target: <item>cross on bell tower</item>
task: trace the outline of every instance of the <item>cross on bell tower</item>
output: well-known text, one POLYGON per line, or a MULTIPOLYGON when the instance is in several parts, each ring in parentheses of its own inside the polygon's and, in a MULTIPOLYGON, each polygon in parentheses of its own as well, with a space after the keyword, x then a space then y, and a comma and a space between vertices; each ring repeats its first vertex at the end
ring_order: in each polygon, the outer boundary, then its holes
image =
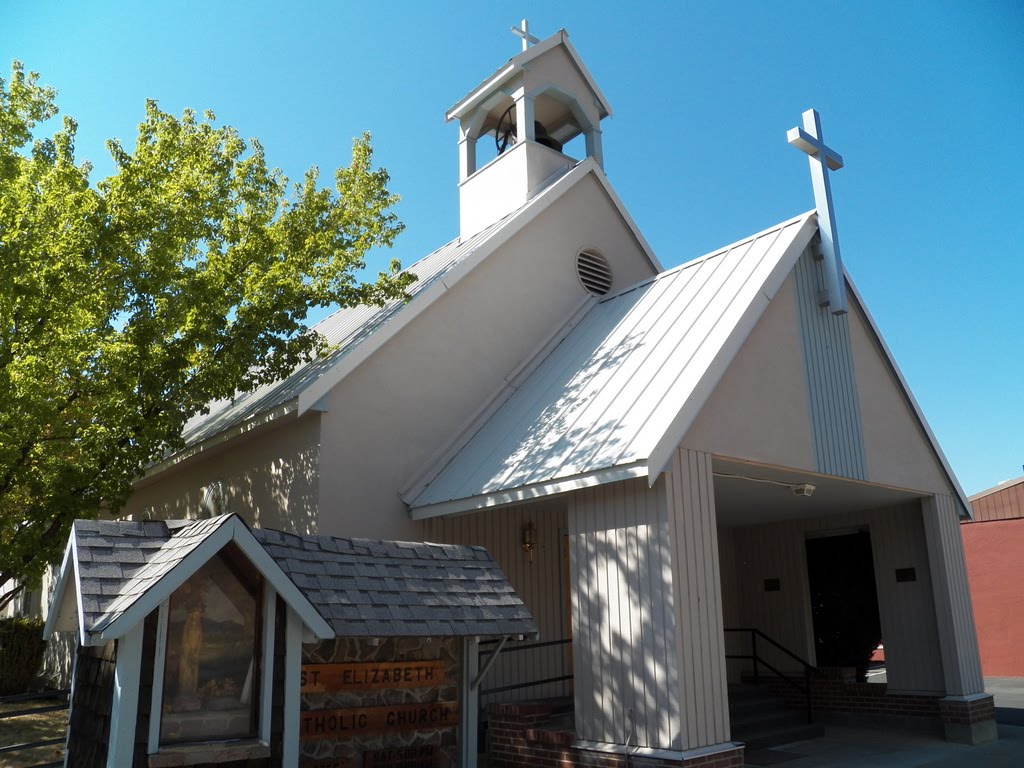
POLYGON ((843 167, 842 156, 824 144, 819 113, 813 109, 803 112, 803 126, 790 129, 787 134, 787 141, 808 155, 812 184, 817 212, 825 278, 825 290, 820 294, 819 303, 822 307, 828 305, 832 314, 839 315, 847 313, 844 277, 830 185, 829 170, 837 170, 843 167))
POLYGON ((535 44, 540 42, 540 39, 530 34, 529 29, 528 22, 525 18, 521 20, 521 27, 511 27, 510 31, 517 36, 521 38, 522 47, 522 51, 526 51, 531 43, 535 44))

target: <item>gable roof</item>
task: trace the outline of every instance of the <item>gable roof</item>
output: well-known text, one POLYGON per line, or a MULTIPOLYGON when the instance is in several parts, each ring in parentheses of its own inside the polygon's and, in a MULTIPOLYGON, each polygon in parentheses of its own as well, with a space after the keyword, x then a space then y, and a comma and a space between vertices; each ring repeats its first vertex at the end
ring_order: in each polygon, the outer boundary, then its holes
POLYGON ((594 158, 586 158, 518 209, 471 237, 451 241, 406 269, 420 278, 409 288, 409 302, 394 301, 382 307, 362 306, 342 308, 312 327, 325 336, 332 349, 320 359, 299 367, 285 379, 231 399, 211 403, 209 413, 197 415, 186 424, 183 433, 186 448, 147 468, 144 477, 150 477, 200 452, 203 448, 242 433, 265 422, 315 409, 326 394, 365 359, 436 301, 480 263, 550 206, 589 175, 594 176, 654 269, 659 272, 663 268, 594 158))
POLYGON ((563 47, 581 76, 594 95, 601 119, 612 115, 611 106, 569 39, 568 32, 563 28, 550 36, 512 57, 504 64, 463 97, 446 112, 446 122, 460 118, 472 110, 496 88, 527 67, 530 62, 554 48, 563 47))
MULTIPOLYGON (((573 319, 561 342, 503 390, 479 420, 453 444, 442 460, 402 495, 416 519, 468 511, 635 477, 646 477, 653 484, 768 305, 817 231, 817 215, 814 210, 671 270, 596 303, 581 319, 573 319)), ((946 458, 856 287, 844 272, 846 282, 943 471, 961 503, 961 516, 970 517, 970 506, 946 458)))
POLYGON ((82 645, 101 644, 121 636, 152 612, 215 554, 230 542, 235 544, 283 599, 294 609, 304 623, 319 639, 333 637, 330 627, 274 561, 266 555, 245 523, 235 514, 195 521, 98 521, 78 520, 74 522, 61 571, 51 602, 52 607, 44 629, 45 638, 57 629, 67 629, 72 622, 65 597, 66 590, 73 589, 77 599, 77 628, 82 645))
POLYGON ((538 366, 503 393, 504 401, 427 484, 407 498, 415 518, 432 517, 632 477, 656 478, 746 337, 816 231, 816 217, 810 212, 688 263, 598 302, 538 366))
POLYGON ((71 605, 76 606, 78 634, 83 645, 101 644, 120 637, 146 617, 229 542, 233 542, 317 638, 348 637, 534 635, 538 630, 528 611, 484 548, 295 535, 269 530, 252 530, 235 514, 194 521, 75 521, 43 636, 72 624, 71 605))

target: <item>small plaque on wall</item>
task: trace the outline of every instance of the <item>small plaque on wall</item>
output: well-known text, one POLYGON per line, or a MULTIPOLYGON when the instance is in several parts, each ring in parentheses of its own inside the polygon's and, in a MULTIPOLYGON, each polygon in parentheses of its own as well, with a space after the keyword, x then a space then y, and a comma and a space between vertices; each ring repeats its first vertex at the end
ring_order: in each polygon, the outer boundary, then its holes
POLYGON ((899 568, 895 569, 895 574, 896 582, 916 582, 916 571, 914 567, 908 567, 906 568, 899 568))
POLYGON ((781 590, 780 579, 778 578, 769 578, 764 580, 764 592, 777 592, 781 590))
POLYGON ((437 745, 422 745, 409 747, 375 750, 364 753, 363 768, 435 768, 439 765, 440 755, 437 745))

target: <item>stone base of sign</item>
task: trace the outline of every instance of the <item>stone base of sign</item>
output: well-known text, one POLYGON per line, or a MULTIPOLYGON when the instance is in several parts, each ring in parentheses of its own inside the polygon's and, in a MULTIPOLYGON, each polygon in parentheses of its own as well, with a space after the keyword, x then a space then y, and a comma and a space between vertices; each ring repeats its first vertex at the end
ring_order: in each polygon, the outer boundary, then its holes
POLYGON ((528 765, 543 768, 709 768, 744 768, 744 747, 730 743, 687 752, 631 753, 627 757, 617 745, 582 745, 577 739, 571 715, 559 700, 490 704, 487 743, 488 768, 517 768, 528 765))
MULTIPOLYGON (((329 691, 310 691, 308 685, 301 695, 300 732, 300 766, 361 768, 365 765, 424 766, 454 768, 458 762, 457 729, 458 684, 461 660, 458 640, 451 638, 390 638, 374 642, 366 639, 348 638, 303 646, 303 661, 309 683, 313 683, 311 670, 322 671, 318 665, 346 664, 381 665, 381 669, 395 662, 441 662, 440 685, 396 685, 392 676, 380 675, 378 680, 363 673, 347 678, 357 686, 329 691), (385 732, 370 732, 385 708, 394 709, 391 727, 385 732)), ((398 668, 398 678, 404 678, 406 671, 398 668)))

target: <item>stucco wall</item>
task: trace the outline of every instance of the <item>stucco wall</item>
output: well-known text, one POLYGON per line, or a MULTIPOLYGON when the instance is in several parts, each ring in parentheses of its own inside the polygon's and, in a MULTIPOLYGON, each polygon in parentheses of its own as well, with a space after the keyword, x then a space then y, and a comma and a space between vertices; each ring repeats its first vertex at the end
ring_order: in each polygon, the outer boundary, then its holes
POLYGON ((220 481, 224 490, 224 512, 236 512, 252 525, 302 533, 315 533, 318 495, 318 476, 320 417, 319 412, 311 412, 298 419, 290 417, 261 430, 226 442, 158 475, 150 481, 141 481, 126 507, 125 514, 148 516, 158 519, 183 519, 209 516, 201 507, 204 487, 220 481))
POLYGON ((575 259, 581 248, 597 248, 611 261, 615 291, 652 274, 652 269, 595 178, 588 176, 470 272, 331 391, 328 410, 323 416, 320 494, 320 532, 332 535, 420 538, 419 527, 411 521, 398 492, 417 475, 423 473, 484 403, 498 393, 509 377, 569 319, 587 297, 576 276, 575 259))
POLYGON ((720 455, 815 471, 811 438, 805 369, 801 350, 794 275, 789 275, 771 302, 682 441, 682 445, 720 455))
POLYGON ((848 313, 851 340, 861 413, 868 481, 935 493, 949 493, 954 492, 914 414, 903 395, 897 380, 875 341, 865 318, 854 300, 848 313))

